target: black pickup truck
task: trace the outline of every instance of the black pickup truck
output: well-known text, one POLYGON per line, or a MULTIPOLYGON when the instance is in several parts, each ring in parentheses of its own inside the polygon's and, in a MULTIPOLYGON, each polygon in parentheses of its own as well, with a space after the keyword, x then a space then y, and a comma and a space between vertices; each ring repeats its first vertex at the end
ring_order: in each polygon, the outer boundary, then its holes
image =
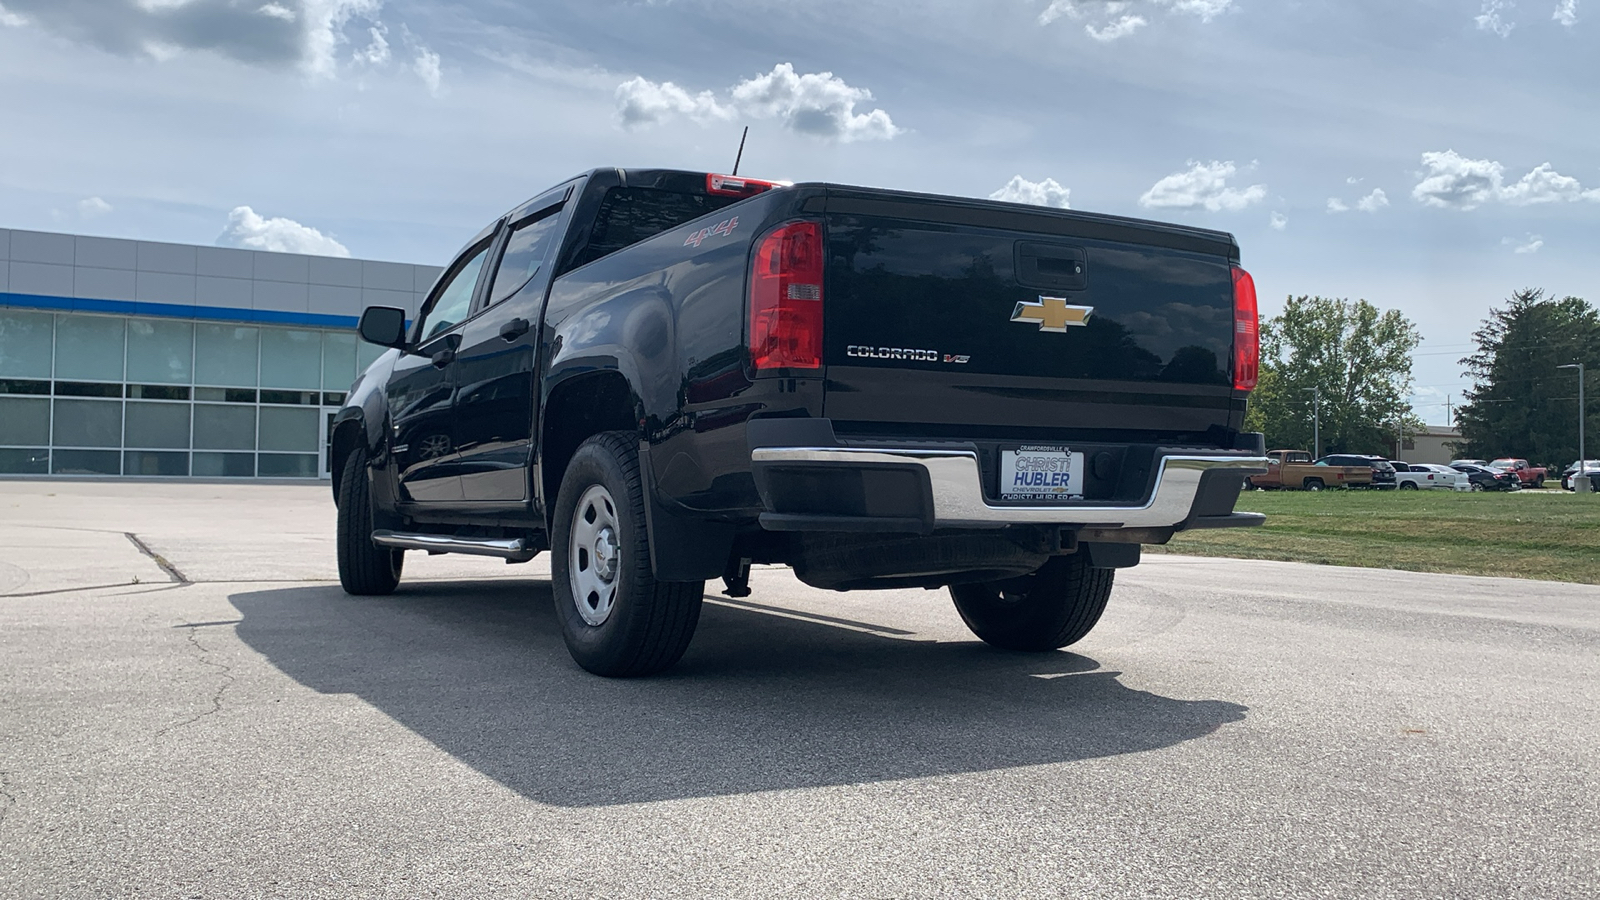
POLYGON ((949 586, 961 616, 984 642, 1014 650, 1049 651, 1082 639, 1102 614, 1116 569, 1137 564, 1142 544, 1165 544, 1177 530, 1258 525, 1262 517, 1232 511, 1244 477, 1266 469, 1261 436, 1240 431, 1258 360, 1256 292, 1227 233, 1080 212, 829 184, 784 184, 680 170, 596 169, 553 188, 493 221, 468 243, 435 283, 413 322, 399 308, 369 307, 359 323, 363 339, 392 348, 357 380, 330 433, 341 583, 353 595, 394 591, 406 550, 482 554, 520 563, 550 549, 554 602, 567 645, 581 667, 606 676, 651 674, 677 662, 694 634, 706 579, 722 578, 729 596, 746 596, 751 563, 786 563, 805 584, 835 590, 949 586))

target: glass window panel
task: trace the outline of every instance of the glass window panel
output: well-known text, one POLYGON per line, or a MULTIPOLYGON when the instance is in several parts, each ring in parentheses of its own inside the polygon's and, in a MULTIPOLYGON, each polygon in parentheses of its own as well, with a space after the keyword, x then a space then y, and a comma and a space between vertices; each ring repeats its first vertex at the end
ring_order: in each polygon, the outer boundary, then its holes
POLYGON ((122 443, 122 405, 120 401, 57 399, 55 403, 52 443, 59 446, 102 447, 120 447, 122 443))
POLYGON ((126 420, 125 447, 172 448, 188 449, 189 445, 190 408, 187 404, 145 402, 127 404, 125 412, 126 420))
POLYGON ((87 474, 120 475, 120 452, 113 450, 83 450, 57 449, 53 452, 53 474, 87 474))
POLYGON ((317 418, 319 411, 315 408, 290 408, 260 407, 259 448, 265 451, 316 451, 318 434, 317 418))
POLYGON ((293 454, 261 453, 259 459, 259 474, 263 477, 288 477, 311 478, 317 477, 317 456, 313 454, 293 454))
POLYGON ((123 381, 124 322, 121 318, 75 315, 62 315, 57 320, 55 375, 58 379, 89 381, 123 381))
POLYGON ((16 310, 0 310, 0 376, 49 378, 51 374, 52 333, 54 316, 50 313, 25 312, 16 310))
POLYGON ((261 335, 261 383, 262 387, 320 389, 321 349, 321 333, 313 330, 294 330, 263 327, 261 335))
POLYGON ((533 280, 543 265, 560 233, 555 226, 560 220, 560 215, 552 214, 518 229, 512 234, 500 261, 491 290, 489 304, 495 304, 512 295, 533 280))
POLYGON ((0 473, 9 474, 47 474, 49 465, 49 451, 45 448, 21 448, 17 449, 0 449, 0 473))
POLYGON ((190 388, 186 386, 148 385, 127 385, 126 397, 134 399, 181 400, 185 401, 190 399, 190 388))
POLYGON ((425 316, 423 335, 424 340, 445 331, 467 318, 488 245, 486 244, 463 264, 442 291, 435 295, 435 299, 425 316))
POLYGON ((45 398, 0 397, 0 445, 40 445, 49 443, 49 400, 45 398))
POLYGON ((119 398, 124 395, 124 386, 117 383, 58 382, 55 385, 55 393, 59 396, 96 397, 119 398))
POLYGON ((194 408, 194 447, 198 449, 225 449, 254 450, 256 445, 256 409, 248 406, 218 406, 198 404, 194 408))
POLYGON ((189 472, 189 454, 185 452, 159 451, 129 451, 125 453, 123 474, 129 476, 187 476, 189 472))
POLYGON ((197 477, 253 477, 255 473, 255 456, 251 453, 234 453, 194 452, 193 457, 193 475, 197 477))
POLYGON ((256 386, 257 380, 259 334, 257 328, 217 324, 198 324, 195 333, 195 383, 228 386, 256 386))
POLYGON ((187 322, 163 320, 129 319, 128 324, 128 352, 126 381, 160 384, 190 384, 193 355, 194 326, 187 322))
POLYGON ((358 372, 364 372, 369 366, 390 349, 358 340, 356 349, 357 360, 356 364, 358 372))
POLYGON ((38 394, 47 395, 51 393, 51 382, 47 380, 0 379, 0 394, 38 394))
POLYGON ((352 333, 324 332, 323 337, 323 362, 322 385, 324 389, 343 391, 349 388, 356 376, 356 352, 357 336, 352 333))

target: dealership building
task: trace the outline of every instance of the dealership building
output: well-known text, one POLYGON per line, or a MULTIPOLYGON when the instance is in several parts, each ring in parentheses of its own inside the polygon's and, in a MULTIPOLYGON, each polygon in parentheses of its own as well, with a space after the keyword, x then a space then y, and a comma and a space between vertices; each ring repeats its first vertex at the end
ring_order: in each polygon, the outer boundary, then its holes
POLYGON ((364 306, 404 307, 412 316, 440 270, 433 266, 0 229, 0 475, 327 478, 327 427, 359 370, 383 351, 356 338, 355 327, 364 306))

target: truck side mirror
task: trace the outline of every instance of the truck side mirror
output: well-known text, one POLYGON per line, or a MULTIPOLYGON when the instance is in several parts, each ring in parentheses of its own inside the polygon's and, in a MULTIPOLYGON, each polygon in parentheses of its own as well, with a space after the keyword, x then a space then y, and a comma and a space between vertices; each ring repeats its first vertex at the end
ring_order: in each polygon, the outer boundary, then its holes
POLYGON ((406 312, 400 308, 381 306, 371 306, 364 310, 358 324, 358 334, 365 341, 386 347, 403 348, 406 342, 405 326, 406 312))

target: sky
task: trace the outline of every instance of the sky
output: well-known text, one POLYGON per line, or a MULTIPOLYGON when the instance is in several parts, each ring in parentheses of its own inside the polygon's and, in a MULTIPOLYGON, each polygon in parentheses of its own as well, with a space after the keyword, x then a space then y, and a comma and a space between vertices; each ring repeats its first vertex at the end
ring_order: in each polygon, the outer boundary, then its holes
POLYGON ((1233 232, 1270 316, 1293 294, 1346 297, 1404 311, 1425 336, 1415 363, 1417 413, 1439 425, 1465 385, 1459 362, 1487 311, 1524 286, 1600 301, 1600 0, 809 0, 0 0, 0 226, 443 264, 476 230, 522 200, 589 167, 612 165, 730 171, 743 126, 751 127, 742 174, 1004 199, 1191 224, 1233 232))

